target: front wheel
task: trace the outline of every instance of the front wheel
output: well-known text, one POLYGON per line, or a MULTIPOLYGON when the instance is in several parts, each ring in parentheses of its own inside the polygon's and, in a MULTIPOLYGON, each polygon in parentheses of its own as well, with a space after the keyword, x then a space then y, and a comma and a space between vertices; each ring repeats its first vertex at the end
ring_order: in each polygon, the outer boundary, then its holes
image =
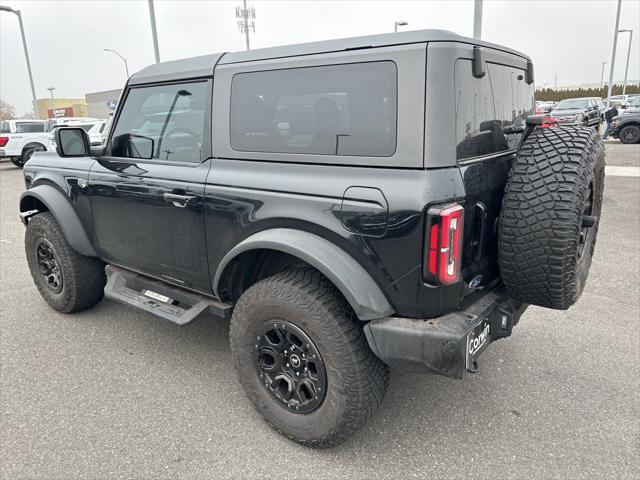
POLYGON ((232 357, 241 384, 256 408, 277 431, 302 444, 321 448, 334 446, 341 443, 363 425, 381 403, 388 381, 388 368, 370 350, 359 322, 345 299, 325 277, 314 269, 295 269, 286 271, 261 281, 249 288, 241 297, 234 310, 230 332, 232 357))
POLYGON ((44 212, 31 217, 26 228, 25 239, 25 251, 31 275, 36 286, 44 300, 55 310, 65 313, 69 313, 88 308, 96 304, 103 298, 106 279, 103 262, 99 259, 80 255, 69 245, 60 226, 50 212, 44 212))
POLYGON ((625 144, 634 144, 640 142, 640 126, 634 125, 629 125, 622 128, 619 133, 618 137, 621 142, 625 144))
POLYGON ((24 166, 24 162, 22 161, 22 157, 11 157, 11 161, 16 167, 21 168, 24 166))

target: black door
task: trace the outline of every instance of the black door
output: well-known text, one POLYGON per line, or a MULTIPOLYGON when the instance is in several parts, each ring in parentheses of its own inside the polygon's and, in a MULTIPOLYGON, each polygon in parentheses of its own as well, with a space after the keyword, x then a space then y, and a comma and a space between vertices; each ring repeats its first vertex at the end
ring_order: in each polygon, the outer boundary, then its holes
POLYGON ((210 99, 210 82, 197 82, 148 86, 133 88, 128 91, 107 147, 107 156, 99 158, 91 170, 87 189, 90 197, 96 246, 101 257, 109 262, 203 292, 210 292, 211 288, 206 253, 203 200, 205 181, 210 167, 205 146, 210 136, 205 134, 205 107, 210 99))

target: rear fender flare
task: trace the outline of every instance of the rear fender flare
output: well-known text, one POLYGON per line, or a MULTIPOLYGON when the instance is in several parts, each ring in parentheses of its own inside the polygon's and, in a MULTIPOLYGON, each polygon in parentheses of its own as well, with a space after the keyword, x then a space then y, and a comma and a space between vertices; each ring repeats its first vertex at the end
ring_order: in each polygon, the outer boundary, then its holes
POLYGON ((28 190, 23 193, 20 198, 20 212, 23 213, 29 210, 28 205, 28 198, 34 198, 46 206, 61 227, 67 241, 72 248, 83 256, 97 257, 98 256, 79 218, 72 205, 66 196, 53 186, 47 185, 39 185, 28 190))
POLYGON ((362 266, 345 251, 331 242, 314 234, 300 230, 284 228, 277 228, 262 231, 252 235, 241 242, 233 248, 225 255, 217 268, 213 282, 213 289, 216 296, 220 299, 219 290, 220 282, 226 268, 233 259, 245 252, 258 249, 267 249, 279 251, 295 256, 318 270, 330 280, 333 284, 344 296, 360 320, 370 320, 387 317, 393 314, 394 310, 380 288, 362 266))

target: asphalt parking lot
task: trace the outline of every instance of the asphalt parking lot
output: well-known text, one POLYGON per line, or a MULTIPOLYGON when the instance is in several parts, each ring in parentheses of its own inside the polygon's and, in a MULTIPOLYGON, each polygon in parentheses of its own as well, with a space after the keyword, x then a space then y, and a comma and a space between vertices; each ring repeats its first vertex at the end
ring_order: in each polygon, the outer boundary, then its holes
POLYGON ((595 256, 586 290, 579 303, 566 312, 529 308, 511 338, 494 343, 481 357, 480 372, 460 381, 431 376, 394 373, 386 399, 376 416, 346 444, 328 451, 309 450, 282 438, 260 419, 237 384, 229 356, 228 323, 212 319, 181 328, 106 299, 90 311, 72 315, 59 314, 44 304, 31 280, 23 252, 23 228, 17 216, 17 200, 24 187, 20 170, 9 163, 0 163, 0 393, 1 397, 0 474, 2 479, 139 478, 499 478, 637 478, 640 461, 640 146, 615 143, 607 143, 608 165, 603 213, 595 256))

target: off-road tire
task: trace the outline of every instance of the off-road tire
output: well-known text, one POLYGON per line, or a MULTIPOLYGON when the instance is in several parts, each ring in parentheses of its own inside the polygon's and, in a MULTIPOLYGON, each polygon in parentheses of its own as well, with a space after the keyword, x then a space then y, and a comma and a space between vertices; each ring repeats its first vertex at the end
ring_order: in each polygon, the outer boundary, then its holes
POLYGON ((231 323, 230 338, 233 361, 240 383, 258 411, 272 427, 285 436, 302 444, 320 448, 332 447, 346 440, 372 416, 381 403, 388 383, 389 369, 370 350, 358 319, 339 291, 318 271, 308 268, 288 270, 256 283, 243 294, 235 307, 231 323), (275 319, 282 319, 303 330, 317 347, 326 368, 327 389, 325 398, 317 409, 305 414, 295 413, 276 401, 260 379, 253 356, 256 342, 256 333, 260 326, 275 319))
POLYGON ((553 309, 567 309, 577 301, 583 290, 591 263, 599 224, 604 184, 604 147, 601 137, 592 129, 577 127, 554 127, 534 130, 523 143, 518 152, 507 181, 499 223, 499 262, 502 278, 508 293, 523 302, 553 309), (583 230, 585 211, 597 220, 590 228, 583 230))
POLYGON ((60 226, 50 212, 44 212, 30 218, 25 232, 25 251, 31 275, 35 284, 44 300, 55 310, 65 313, 70 313, 89 308, 101 301, 104 295, 104 287, 106 283, 104 264, 100 259, 80 255, 69 245, 60 226), (37 250, 40 239, 45 239, 53 248, 58 266, 62 273, 62 287, 60 292, 55 292, 48 286, 41 273, 37 250))
POLYGON ((629 125, 624 127, 619 131, 618 136, 619 140, 625 144, 633 144, 640 143, 640 126, 636 125, 629 125))

